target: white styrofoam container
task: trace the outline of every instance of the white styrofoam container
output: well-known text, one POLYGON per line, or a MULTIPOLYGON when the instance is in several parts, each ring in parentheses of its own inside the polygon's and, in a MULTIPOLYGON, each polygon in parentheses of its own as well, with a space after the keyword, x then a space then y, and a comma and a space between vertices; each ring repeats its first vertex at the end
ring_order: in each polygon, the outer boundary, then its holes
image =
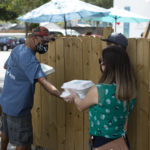
POLYGON ((70 87, 70 89, 79 90, 83 90, 88 88, 94 85, 94 83, 92 81, 88 80, 73 80, 68 82, 67 82, 62 85, 61 88, 65 89, 69 89, 70 87))
POLYGON ((80 99, 84 99, 90 88, 95 85, 92 81, 88 80, 73 80, 68 82, 67 82, 62 85, 61 88, 65 89, 63 90, 65 91, 61 94, 61 98, 62 96, 63 98, 68 96, 70 95, 70 91, 69 93, 68 89, 72 89, 75 93, 77 93, 80 99))
POLYGON ((54 68, 46 64, 42 63, 41 62, 41 67, 43 72, 47 75, 51 74, 51 73, 55 72, 54 68))

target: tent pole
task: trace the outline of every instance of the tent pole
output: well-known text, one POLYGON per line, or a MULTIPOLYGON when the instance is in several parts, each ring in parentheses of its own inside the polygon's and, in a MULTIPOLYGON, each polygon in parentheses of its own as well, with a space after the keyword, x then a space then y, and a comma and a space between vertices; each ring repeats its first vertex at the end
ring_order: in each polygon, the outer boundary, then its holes
POLYGON ((67 36, 67 22, 64 14, 64 23, 65 33, 67 36))
POLYGON ((115 33, 116 31, 116 26, 117 20, 117 16, 115 16, 115 33))
POLYGON ((26 21, 25 23, 25 32, 26 34, 25 36, 27 39, 28 35, 29 25, 26 21))

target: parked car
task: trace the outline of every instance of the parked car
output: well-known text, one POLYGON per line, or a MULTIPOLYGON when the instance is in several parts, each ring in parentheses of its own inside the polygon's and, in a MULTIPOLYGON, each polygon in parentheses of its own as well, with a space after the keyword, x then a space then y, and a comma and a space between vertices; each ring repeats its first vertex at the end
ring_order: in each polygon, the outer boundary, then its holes
POLYGON ((49 34, 54 37, 64 36, 62 32, 58 31, 49 31, 49 34))
POLYGON ((19 42, 17 38, 12 36, 1 36, 0 39, 0 49, 3 51, 8 51, 8 49, 12 49, 13 48, 19 44, 19 42))
POLYGON ((81 34, 76 31, 71 29, 67 29, 65 32, 65 29, 50 29, 49 31, 50 35, 57 36, 67 36, 65 35, 74 36, 78 36, 81 34))
POLYGON ((25 42, 26 38, 20 38, 18 39, 19 43, 20 44, 25 44, 25 42))

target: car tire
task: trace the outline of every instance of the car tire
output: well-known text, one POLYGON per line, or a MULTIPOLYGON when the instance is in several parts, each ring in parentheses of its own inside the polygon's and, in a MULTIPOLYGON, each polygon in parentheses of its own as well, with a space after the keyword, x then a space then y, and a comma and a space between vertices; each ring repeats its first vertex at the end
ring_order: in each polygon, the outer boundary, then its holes
POLYGON ((7 45, 3 45, 3 49, 2 47, 3 51, 8 51, 8 46, 7 45))

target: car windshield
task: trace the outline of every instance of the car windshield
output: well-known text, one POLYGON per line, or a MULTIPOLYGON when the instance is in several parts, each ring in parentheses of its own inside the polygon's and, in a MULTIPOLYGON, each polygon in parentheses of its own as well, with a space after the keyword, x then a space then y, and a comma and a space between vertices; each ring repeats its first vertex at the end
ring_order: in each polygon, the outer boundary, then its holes
POLYGON ((73 30, 69 29, 71 30, 67 30, 67 35, 72 35, 79 36, 80 35, 77 31, 73 30))
POLYGON ((75 36, 73 35, 78 36, 81 34, 79 33, 78 32, 74 30, 68 29, 65 31, 65 29, 57 29, 59 30, 55 29, 52 29, 48 32, 50 32, 50 35, 55 35, 53 36, 61 35, 65 36, 65 35, 75 36), (68 34, 66 34, 66 33, 67 33, 68 34))

